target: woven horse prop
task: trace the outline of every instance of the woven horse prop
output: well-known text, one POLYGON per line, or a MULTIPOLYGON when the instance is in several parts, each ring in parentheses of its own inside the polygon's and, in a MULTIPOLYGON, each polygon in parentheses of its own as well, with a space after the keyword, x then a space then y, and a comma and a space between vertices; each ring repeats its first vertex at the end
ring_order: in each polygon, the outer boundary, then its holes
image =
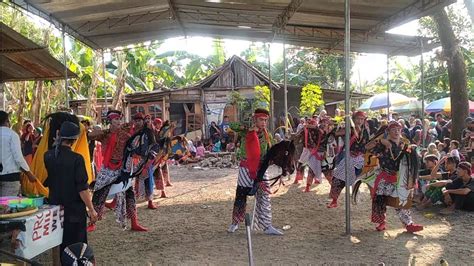
MULTIPOLYGON (((391 207, 408 209, 412 207, 413 189, 414 185, 418 177, 419 161, 419 157, 415 149, 407 149, 405 148, 398 160, 400 160, 400 168, 397 174, 397 183, 396 188, 392 194, 386 198, 386 204, 391 207)), ((373 190, 374 184, 380 168, 378 166, 365 173, 355 184, 353 189, 352 198, 355 205, 357 202, 357 197, 360 186, 363 183, 367 184, 372 194, 376 192, 373 190)))
POLYGON ((272 186, 279 181, 281 182, 281 178, 290 174, 291 175, 295 170, 295 152, 296 148, 292 140, 283 140, 270 148, 265 155, 263 160, 261 163, 257 172, 257 176, 252 189, 249 193, 249 195, 255 195, 257 189, 261 182, 268 182, 273 181, 270 186, 272 186), (275 165, 280 167, 282 171, 279 175, 273 178, 267 179, 264 178, 265 174, 270 165, 275 165))
POLYGON ((141 175, 143 171, 155 157, 160 148, 158 144, 155 143, 153 133, 151 129, 145 127, 143 130, 141 130, 133 135, 127 140, 123 153, 124 153, 121 173, 117 180, 115 181, 110 190, 108 196, 110 197, 116 194, 127 190, 132 184, 130 180, 141 175))

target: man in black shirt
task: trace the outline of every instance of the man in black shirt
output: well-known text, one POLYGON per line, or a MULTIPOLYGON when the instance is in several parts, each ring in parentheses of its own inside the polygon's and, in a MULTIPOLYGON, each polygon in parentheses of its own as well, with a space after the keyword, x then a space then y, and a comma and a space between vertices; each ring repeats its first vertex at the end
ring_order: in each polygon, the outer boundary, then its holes
POLYGON ((61 251, 70 245, 78 242, 87 243, 87 214, 93 223, 97 220, 97 214, 93 207, 87 181, 88 179, 84 160, 81 155, 72 151, 71 147, 80 134, 79 126, 69 121, 62 123, 59 133, 58 140, 54 149, 49 150, 44 156, 44 160, 48 176, 45 183, 49 188, 49 203, 55 205, 60 205, 64 207, 64 225, 63 240, 61 246, 61 251), (86 212, 86 205, 88 209, 86 212))
POLYGON ((458 178, 452 182, 461 184, 456 188, 451 188, 447 187, 443 190, 444 200, 448 207, 440 211, 440 213, 445 214, 451 214, 455 209, 459 209, 469 211, 474 211, 474 178, 471 176, 472 172, 472 167, 470 163, 466 162, 461 162, 458 166, 458 178))

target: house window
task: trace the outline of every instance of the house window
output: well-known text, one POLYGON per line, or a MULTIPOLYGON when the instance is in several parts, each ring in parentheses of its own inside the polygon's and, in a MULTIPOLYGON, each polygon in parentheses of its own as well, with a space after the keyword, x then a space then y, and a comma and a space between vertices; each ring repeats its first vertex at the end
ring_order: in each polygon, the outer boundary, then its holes
POLYGON ((145 107, 141 105, 135 105, 130 108, 130 115, 131 117, 130 116, 131 120, 135 114, 140 113, 145 114, 145 107))
POLYGON ((153 119, 156 118, 162 118, 162 109, 160 105, 158 104, 150 104, 148 107, 148 113, 153 119))

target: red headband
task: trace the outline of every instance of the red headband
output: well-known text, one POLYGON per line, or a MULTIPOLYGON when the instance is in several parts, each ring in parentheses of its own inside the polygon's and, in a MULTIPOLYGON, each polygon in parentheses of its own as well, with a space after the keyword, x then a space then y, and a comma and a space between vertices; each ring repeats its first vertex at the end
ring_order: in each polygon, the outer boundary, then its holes
POLYGON ((366 112, 360 111, 356 111, 353 115, 354 119, 356 117, 361 117, 365 118, 367 117, 365 113, 366 112))
POLYGON ((121 115, 117 113, 111 113, 106 117, 111 120, 116 119, 120 119, 121 117, 121 115))
POLYGON ((402 126, 400 125, 401 124, 395 121, 391 121, 393 122, 390 122, 387 128, 387 130, 389 130, 395 127, 402 128, 402 126))
POLYGON ((269 118, 269 115, 268 115, 264 113, 255 113, 254 116, 256 118, 269 118))

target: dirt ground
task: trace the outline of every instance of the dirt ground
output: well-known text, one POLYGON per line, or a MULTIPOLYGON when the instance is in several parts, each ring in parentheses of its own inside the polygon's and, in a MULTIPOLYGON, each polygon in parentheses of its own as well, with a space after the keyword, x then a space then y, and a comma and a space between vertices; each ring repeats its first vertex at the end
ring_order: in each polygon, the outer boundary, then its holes
MULTIPOLYGON (((388 210, 388 231, 378 233, 370 222, 370 198, 366 189, 362 191, 361 202, 357 205, 352 205, 352 237, 345 236, 345 212, 343 195, 339 201, 340 207, 336 209, 327 209, 329 186, 327 181, 309 193, 302 193, 303 185, 294 185, 289 181, 272 197, 273 217, 273 224, 279 228, 289 224, 290 229, 284 231, 284 236, 267 236, 260 232, 253 233, 253 248, 256 265, 277 264, 281 265, 296 264, 366 264, 373 265, 383 262, 388 265, 427 264, 438 264, 441 258, 445 259, 452 265, 463 265, 474 264, 474 251, 473 214, 458 212, 448 217, 436 214, 439 207, 422 212, 414 211, 413 215, 416 222, 425 225, 425 230, 416 235, 405 233, 393 209, 388 210)), ((248 261, 245 229, 243 225, 235 234, 228 234, 226 230, 230 222, 238 169, 216 169, 202 170, 174 166, 171 170, 173 187, 166 188, 169 198, 163 199, 155 198, 159 206, 158 210, 148 210, 145 203, 139 204, 139 217, 142 224, 151 231, 142 233, 121 230, 115 220, 113 212, 109 211, 104 220, 98 223, 97 230, 89 235, 90 244, 93 248, 99 265, 155 265, 170 264, 201 265, 205 264, 218 265, 245 265, 248 261)), ((248 205, 253 207, 253 197, 248 205)))

